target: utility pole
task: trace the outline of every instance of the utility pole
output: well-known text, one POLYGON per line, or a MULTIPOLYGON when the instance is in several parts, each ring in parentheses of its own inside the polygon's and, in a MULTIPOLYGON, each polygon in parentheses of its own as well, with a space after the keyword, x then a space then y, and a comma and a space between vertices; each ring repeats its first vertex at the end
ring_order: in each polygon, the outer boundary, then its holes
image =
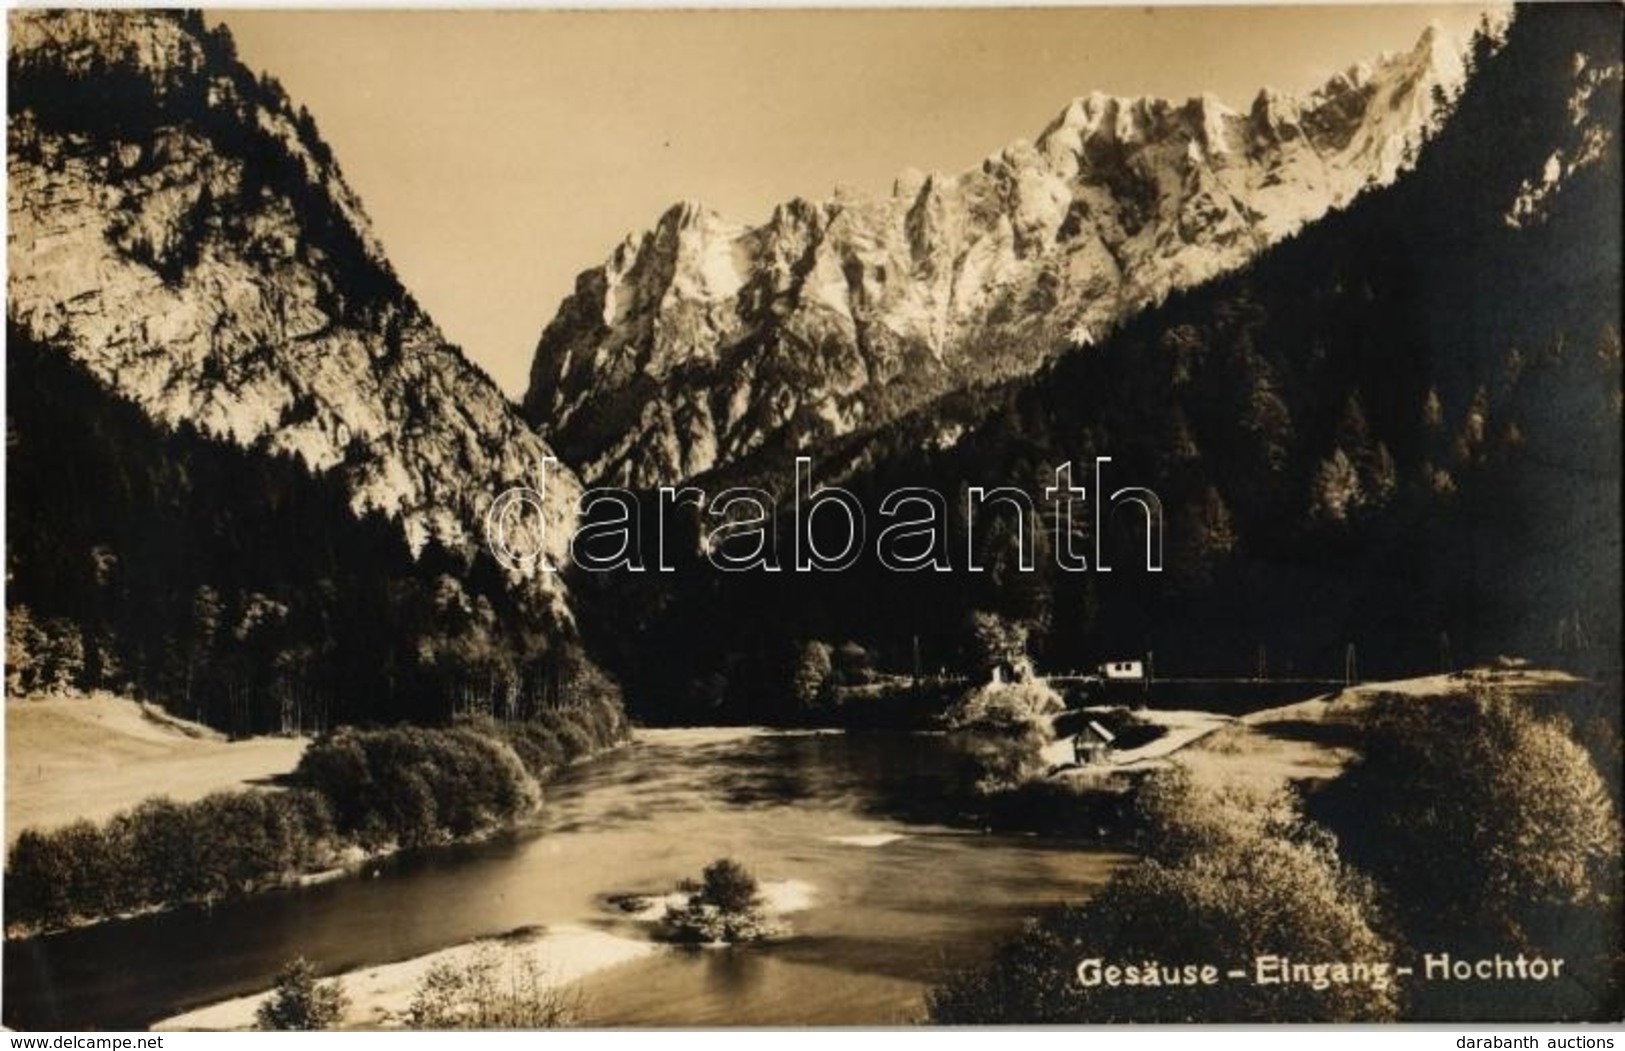
POLYGON ((1268 679, 1267 646, 1261 642, 1258 647, 1257 658, 1257 665, 1256 678, 1261 681, 1268 679))
POLYGON ((1354 642, 1349 642, 1346 647, 1345 656, 1345 667, 1344 672, 1345 686, 1353 686, 1357 680, 1357 661, 1356 648, 1354 642))

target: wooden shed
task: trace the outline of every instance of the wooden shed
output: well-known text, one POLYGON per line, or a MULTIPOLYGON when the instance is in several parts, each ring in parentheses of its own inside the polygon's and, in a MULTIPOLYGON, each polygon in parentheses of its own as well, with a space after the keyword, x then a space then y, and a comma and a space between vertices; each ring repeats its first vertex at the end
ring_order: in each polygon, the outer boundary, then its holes
POLYGON ((1096 721, 1090 720, 1074 738, 1074 759, 1080 765, 1089 765, 1106 761, 1116 739, 1113 733, 1096 721))

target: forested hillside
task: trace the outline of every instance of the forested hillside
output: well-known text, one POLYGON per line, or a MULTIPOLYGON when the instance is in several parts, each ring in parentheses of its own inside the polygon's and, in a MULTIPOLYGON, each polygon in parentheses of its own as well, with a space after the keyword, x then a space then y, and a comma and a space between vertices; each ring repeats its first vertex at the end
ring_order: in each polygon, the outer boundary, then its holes
POLYGON ((66 688, 103 688, 158 699, 178 713, 236 733, 325 728, 348 722, 444 719, 460 709, 517 718, 549 706, 610 696, 614 689, 582 656, 578 643, 554 636, 483 553, 470 562, 430 542, 414 560, 398 523, 377 511, 356 517, 340 480, 312 474, 297 457, 213 440, 184 425, 166 432, 63 356, 14 329, 7 334, 8 689, 15 694, 66 688))

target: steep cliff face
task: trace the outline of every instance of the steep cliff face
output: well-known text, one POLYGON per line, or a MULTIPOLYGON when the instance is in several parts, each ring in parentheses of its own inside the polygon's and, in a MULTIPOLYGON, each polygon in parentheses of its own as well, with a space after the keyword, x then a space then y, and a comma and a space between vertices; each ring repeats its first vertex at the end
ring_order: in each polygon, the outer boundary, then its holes
POLYGON ((948 390, 1030 372, 1063 346, 1092 343, 1128 315, 1176 290, 1228 271, 1372 185, 1389 183, 1430 129, 1439 94, 1456 90, 1463 72, 1460 48, 1428 30, 1413 50, 1349 69, 1301 99, 1265 91, 1242 113, 1206 96, 1183 103, 1093 95, 1075 100, 1032 142, 1018 142, 959 175, 903 173, 889 197, 790 201, 758 227, 732 223, 694 203, 675 205, 651 231, 620 244, 606 263, 586 272, 541 337, 524 405, 528 416, 586 479, 652 485, 694 476, 764 449, 794 449, 884 423, 948 390))
MULTIPOLYGON (((312 119, 271 80, 258 80, 236 61, 229 34, 208 30, 199 16, 171 12, 25 11, 10 13, 8 316, 31 338, 73 356, 97 378, 165 425, 188 424, 240 445, 296 454, 313 470, 342 476, 357 512, 379 510, 398 520, 414 551, 430 541, 466 553, 481 541, 481 516, 494 495, 509 484, 537 484, 549 449, 486 376, 463 357, 400 286, 312 119)), ((567 470, 552 468, 548 546, 562 560, 579 485, 567 470)), ((557 580, 538 578, 530 587, 561 617, 568 617, 557 580)))

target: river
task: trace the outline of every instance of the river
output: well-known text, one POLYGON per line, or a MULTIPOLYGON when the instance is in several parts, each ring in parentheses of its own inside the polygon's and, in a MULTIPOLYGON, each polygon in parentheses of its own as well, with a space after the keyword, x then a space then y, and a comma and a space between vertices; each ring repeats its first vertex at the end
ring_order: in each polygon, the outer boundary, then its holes
POLYGON ((665 892, 719 856, 737 857, 765 881, 795 880, 811 886, 810 905, 790 915, 787 939, 745 948, 664 951, 588 976, 579 988, 583 1021, 588 1025, 891 1024, 918 1018, 924 992, 947 966, 978 961, 1027 917, 1051 904, 1088 897, 1125 858, 1094 845, 983 832, 955 808, 971 771, 950 740, 936 735, 775 733, 727 730, 655 730, 626 748, 573 768, 548 788, 544 815, 531 827, 490 841, 376 863, 362 876, 204 909, 188 909, 5 944, 5 1022, 16 1028, 139 1028, 193 1007, 263 989, 283 962, 302 954, 328 973, 401 959, 524 926, 576 925, 639 938, 647 934, 607 900, 616 894, 665 892))

